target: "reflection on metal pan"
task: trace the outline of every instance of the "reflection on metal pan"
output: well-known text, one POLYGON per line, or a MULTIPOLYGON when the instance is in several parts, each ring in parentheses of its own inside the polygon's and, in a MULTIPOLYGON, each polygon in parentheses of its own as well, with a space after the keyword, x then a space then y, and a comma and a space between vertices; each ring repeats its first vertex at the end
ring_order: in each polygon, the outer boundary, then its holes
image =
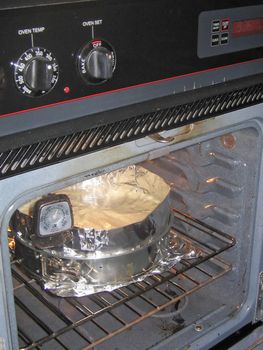
POLYGON ((57 194, 66 194, 71 201, 74 218, 74 227, 70 230, 61 233, 60 239, 56 238, 49 247, 41 247, 33 228, 34 201, 19 209, 14 216, 12 225, 16 233, 16 255, 23 260, 24 267, 43 282, 45 288, 60 296, 83 295, 99 291, 112 289, 117 285, 123 285, 133 282, 137 279, 143 279, 145 274, 154 270, 162 257, 162 253, 166 248, 171 240, 168 236, 172 220, 172 216, 169 201, 170 188, 160 177, 141 167, 135 166, 130 167, 97 177, 58 191, 57 194))

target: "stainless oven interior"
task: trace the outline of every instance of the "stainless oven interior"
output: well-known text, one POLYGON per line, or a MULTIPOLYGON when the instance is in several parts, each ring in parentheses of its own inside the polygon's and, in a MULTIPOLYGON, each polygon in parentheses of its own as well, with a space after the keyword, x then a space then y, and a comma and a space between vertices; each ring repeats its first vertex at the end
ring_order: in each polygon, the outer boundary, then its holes
MULTIPOLYGON (((178 0, 2 0, 0 6, 0 115, 0 350, 34 349, 57 350, 68 349, 127 350, 144 349, 209 350, 217 346, 229 336, 247 326, 256 328, 259 347, 263 345, 263 214, 263 174, 262 159, 263 129, 263 0, 218 1, 214 0, 178 0), (76 215, 66 188, 108 175, 111 179, 119 169, 137 169, 159 180, 159 185, 169 188, 169 202, 166 193, 147 215, 118 229, 124 218, 118 210, 117 226, 107 233, 95 227, 87 234, 85 226, 74 226, 76 215), (33 203, 33 214, 22 210, 28 202, 33 203)), ((141 207, 140 196, 135 195, 133 208, 141 207)), ((103 204, 96 209, 102 214, 103 204)))
POLYGON ((218 119, 197 123, 191 128, 174 130, 164 136, 176 133, 175 140, 170 144, 161 144, 149 138, 142 139, 101 151, 2 181, 1 190, 5 189, 6 199, 1 201, 1 207, 5 209, 1 241, 3 248, 9 243, 10 253, 3 250, 4 271, 7 276, 9 311, 9 319, 13 335, 13 348, 19 347, 23 349, 125 349, 143 349, 163 349, 208 348, 229 334, 247 323, 261 318, 261 308, 256 306, 262 238, 259 228, 262 221, 261 209, 262 173, 261 169, 262 149, 262 137, 261 110, 259 105, 223 116, 218 119), (48 193, 53 193, 75 183, 133 164, 137 164, 163 178, 171 186, 171 206, 173 210, 174 220, 171 230, 177 234, 187 249, 199 249, 200 257, 191 259, 183 259, 168 271, 151 275, 140 281, 117 288, 110 292, 106 291, 87 296, 62 298, 42 290, 40 284, 25 271, 26 257, 16 256, 14 247, 15 243, 9 231, 9 242, 6 235, 13 212, 24 203, 48 193), (13 293, 8 278, 9 265, 11 259, 13 293), (15 301, 15 314, 11 313, 15 301))

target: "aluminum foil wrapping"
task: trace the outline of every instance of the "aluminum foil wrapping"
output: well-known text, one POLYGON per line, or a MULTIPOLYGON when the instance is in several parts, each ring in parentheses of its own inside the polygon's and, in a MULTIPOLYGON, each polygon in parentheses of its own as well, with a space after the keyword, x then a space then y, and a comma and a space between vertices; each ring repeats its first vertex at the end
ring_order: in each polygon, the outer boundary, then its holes
POLYGON ((22 264, 28 272, 42 282, 43 288, 59 296, 82 296, 101 291, 110 291, 116 288, 141 280, 154 273, 159 273, 168 269, 182 259, 197 257, 199 253, 186 245, 171 228, 173 218, 169 201, 170 188, 162 178, 139 166, 131 166, 126 168, 93 178, 56 192, 58 194, 65 194, 70 198, 74 217, 74 227, 70 230, 59 235, 48 237, 45 242, 35 234, 32 223, 32 209, 37 199, 20 208, 14 216, 12 225, 16 233, 16 256, 22 260, 22 264))
POLYGON ((123 287, 132 283, 139 282, 152 275, 161 273, 167 271, 173 267, 183 259, 197 259, 202 256, 202 252, 197 248, 191 246, 178 236, 174 230, 166 234, 156 245, 156 254, 150 266, 142 272, 135 275, 132 274, 133 268, 132 266, 126 266, 129 275, 129 279, 121 279, 121 275, 115 282, 112 281, 103 285, 101 281, 96 279, 96 271, 91 267, 89 265, 88 261, 79 262, 77 267, 78 273, 74 275, 72 270, 72 274, 60 272, 61 273, 54 273, 43 279, 42 281, 44 289, 49 291, 58 296, 65 297, 75 296, 79 297, 103 291, 111 291, 117 288, 123 287))

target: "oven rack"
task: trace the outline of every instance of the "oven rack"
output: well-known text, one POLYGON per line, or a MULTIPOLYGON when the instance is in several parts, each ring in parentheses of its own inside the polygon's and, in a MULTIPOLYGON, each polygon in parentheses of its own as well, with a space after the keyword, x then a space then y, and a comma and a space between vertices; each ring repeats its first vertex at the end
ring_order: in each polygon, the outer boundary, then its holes
POLYGON ((175 221, 172 229, 188 246, 197 249, 201 252, 201 257, 189 260, 182 260, 174 267, 170 271, 149 277, 142 281, 115 290, 111 292, 105 292, 79 298, 63 298, 57 297, 43 291, 35 280, 28 277, 22 270, 17 260, 12 260, 12 268, 19 343, 20 349, 26 350, 33 349, 48 349, 57 350, 68 349, 73 350, 86 349, 94 349, 98 345, 132 327, 159 312, 165 311, 172 306, 177 307, 181 300, 185 302, 186 297, 219 278, 231 270, 231 265, 216 256, 234 245, 235 241, 231 236, 213 228, 181 212, 174 210, 175 221))

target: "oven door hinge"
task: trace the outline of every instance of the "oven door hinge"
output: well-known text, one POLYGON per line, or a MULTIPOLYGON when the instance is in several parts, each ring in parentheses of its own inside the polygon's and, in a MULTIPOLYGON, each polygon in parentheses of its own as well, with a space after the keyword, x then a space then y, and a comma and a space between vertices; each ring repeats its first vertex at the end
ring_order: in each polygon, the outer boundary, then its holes
POLYGON ((259 276, 259 284, 257 300, 256 310, 256 314, 255 321, 259 321, 263 319, 263 271, 262 271, 259 276))

